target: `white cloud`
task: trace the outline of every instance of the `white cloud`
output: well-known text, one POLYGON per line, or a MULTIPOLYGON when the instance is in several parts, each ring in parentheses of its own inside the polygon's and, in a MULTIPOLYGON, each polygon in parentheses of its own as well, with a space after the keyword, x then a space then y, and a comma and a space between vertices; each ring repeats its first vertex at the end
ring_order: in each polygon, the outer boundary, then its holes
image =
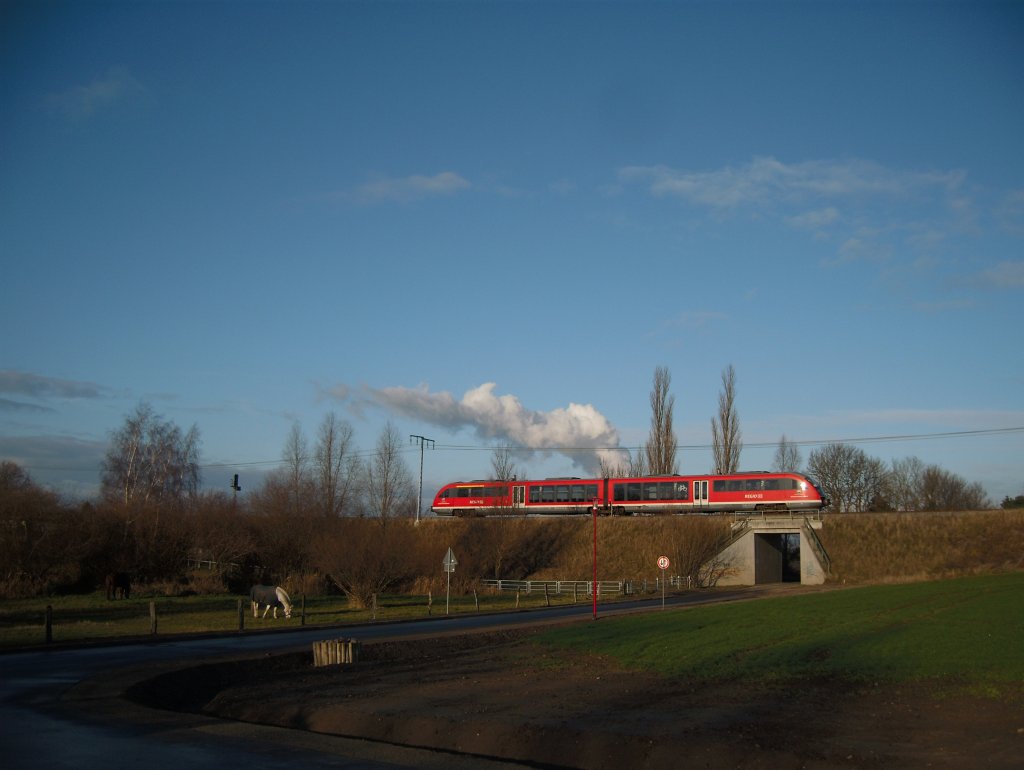
POLYGON ((924 313, 935 314, 956 311, 970 310, 976 308, 976 302, 971 299, 952 299, 948 300, 941 300, 929 302, 918 302, 913 306, 924 313))
POLYGON ((717 208, 734 208, 738 206, 768 203, 782 199, 795 202, 830 197, 870 195, 901 195, 920 189, 955 189, 964 181, 964 173, 958 171, 936 172, 902 171, 889 169, 874 162, 861 160, 820 160, 786 164, 770 157, 760 157, 743 166, 706 171, 691 171, 674 169, 663 165, 625 167, 619 171, 620 182, 646 184, 652 195, 676 197, 691 203, 717 208))
POLYGON ((673 326, 690 329, 702 329, 717 322, 727 320, 730 316, 720 311, 716 311, 694 310, 695 311, 683 311, 668 322, 673 326))
POLYGON ((982 272, 981 279, 984 284, 999 288, 1019 288, 1024 287, 1024 261, 1017 260, 1015 261, 1004 261, 982 272))
POLYGON ((817 230, 835 222, 839 219, 839 211, 834 207, 827 207, 827 208, 805 212, 792 216, 786 218, 786 223, 795 228, 802 229, 817 230))
POLYGON ((450 195, 471 187, 470 182, 460 175, 449 170, 432 176, 413 175, 401 178, 381 177, 373 180, 359 187, 355 192, 355 199, 365 203, 372 203, 388 201, 407 202, 413 200, 442 195, 450 195))
POLYGON ((134 94, 144 90, 138 80, 123 68, 111 68, 103 77, 96 79, 85 85, 76 86, 62 92, 49 95, 46 99, 46 103, 50 109, 63 114, 68 118, 79 119, 88 118, 100 110, 134 94))
POLYGON ((1005 196, 997 211, 997 215, 1002 225, 1007 231, 1016 235, 1024 235, 1024 188, 1008 192, 1005 196))
MULTIPOLYGON (((483 439, 506 441, 518 448, 564 454, 580 467, 591 472, 597 469, 598 459, 619 445, 619 433, 593 405, 573 403, 547 412, 527 409, 515 395, 496 395, 496 383, 485 383, 468 391, 459 400, 447 392, 431 393, 425 385, 417 388, 395 387, 377 389, 365 387, 357 401, 371 404, 390 412, 412 418, 453 431, 470 427, 483 439)), ((349 400, 353 395, 346 385, 329 392, 340 400, 349 400)))
POLYGON ((102 396, 102 388, 94 383, 61 379, 13 370, 0 370, 0 393, 15 394, 39 398, 51 397, 68 398, 98 398, 102 396))

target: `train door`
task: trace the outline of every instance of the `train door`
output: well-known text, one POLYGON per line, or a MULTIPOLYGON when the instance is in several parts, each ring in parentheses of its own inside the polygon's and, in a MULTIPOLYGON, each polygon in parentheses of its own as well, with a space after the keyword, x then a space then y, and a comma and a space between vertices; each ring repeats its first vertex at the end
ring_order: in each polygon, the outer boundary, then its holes
POLYGON ((695 510, 706 510, 709 508, 708 499, 708 480, 695 480, 693 483, 693 506, 695 510))
POLYGON ((525 486, 521 485, 514 485, 512 488, 512 508, 515 510, 522 508, 525 501, 525 486))

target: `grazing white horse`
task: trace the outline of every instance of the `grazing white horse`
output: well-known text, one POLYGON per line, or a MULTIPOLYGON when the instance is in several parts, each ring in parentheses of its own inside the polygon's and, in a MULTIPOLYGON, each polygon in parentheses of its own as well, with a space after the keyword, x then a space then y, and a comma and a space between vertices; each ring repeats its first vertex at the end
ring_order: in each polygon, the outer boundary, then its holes
POLYGON ((258 610, 261 605, 266 605, 262 618, 266 618, 267 613, 273 608, 273 616, 276 620, 278 606, 283 608, 285 618, 291 618, 292 604, 289 596, 283 588, 277 586, 255 585, 250 592, 250 596, 254 618, 258 617, 258 610))

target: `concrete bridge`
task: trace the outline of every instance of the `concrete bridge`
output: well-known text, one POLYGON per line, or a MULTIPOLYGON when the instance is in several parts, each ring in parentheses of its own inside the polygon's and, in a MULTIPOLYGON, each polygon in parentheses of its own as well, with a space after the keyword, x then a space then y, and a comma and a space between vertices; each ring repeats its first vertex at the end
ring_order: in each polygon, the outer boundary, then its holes
POLYGON ((733 534, 716 559, 718 571, 724 568, 724 572, 717 582, 719 586, 742 585, 753 585, 782 582, 797 582, 808 585, 823 584, 830 570, 830 559, 817 534, 822 525, 821 518, 795 512, 791 514, 759 514, 739 517, 732 527, 733 534))

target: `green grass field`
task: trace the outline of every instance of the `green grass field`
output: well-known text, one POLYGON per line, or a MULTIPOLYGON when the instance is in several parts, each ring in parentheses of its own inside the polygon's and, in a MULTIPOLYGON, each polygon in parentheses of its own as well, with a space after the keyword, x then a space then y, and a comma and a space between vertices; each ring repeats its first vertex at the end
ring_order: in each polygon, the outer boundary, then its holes
POLYGON ((607 656, 624 666, 698 680, 745 680, 764 681, 833 676, 853 681, 906 682, 928 680, 966 686, 984 695, 1020 694, 1024 675, 1024 572, 920 583, 876 586, 606 619, 545 632, 538 640, 543 644, 607 656))
MULTIPOLYGON (((286 620, 280 612, 278 619, 253 619, 247 598, 229 595, 201 595, 186 597, 157 597, 141 595, 127 600, 108 601, 102 592, 83 595, 70 595, 41 599, 0 599, 0 650, 45 644, 45 613, 47 605, 52 606, 52 639, 55 643, 92 641, 151 635, 150 601, 156 604, 158 635, 238 631, 238 600, 242 598, 245 631, 300 627, 300 598, 294 596, 293 617, 286 620)), ((345 598, 338 596, 307 597, 305 604, 306 626, 334 625, 428 617, 427 596, 388 595, 381 597, 376 611, 350 609, 345 598)), ((479 611, 508 610, 516 607, 515 593, 479 593, 479 611)), ((452 615, 476 612, 477 602, 472 595, 451 595, 448 610, 452 615)), ((545 606, 543 593, 520 596, 519 607, 524 608, 545 606)), ((446 596, 434 595, 429 614, 436 617, 446 613, 446 596)), ((550 598, 552 604, 572 603, 571 595, 550 598)))
MULTIPOLYGON (((1024 697, 1024 571, 919 583, 878 585, 687 609, 672 609, 572 625, 540 633, 536 640, 544 645, 606 656, 625 666, 693 680, 781 681, 805 678, 840 678, 848 681, 891 682, 933 681, 969 689, 981 695, 1024 697)), ((150 634, 149 604, 157 604, 159 634, 238 631, 238 596, 145 597, 109 602, 101 594, 0 602, 0 649, 43 644, 45 604, 53 607, 53 641, 70 642, 150 634)), ((316 597, 306 599, 306 625, 353 624, 372 620, 370 610, 350 610, 342 597, 316 597)), ((378 621, 427 616, 426 596, 383 598, 375 614, 378 621)), ((298 602, 292 620, 254 620, 244 599, 245 630, 294 628, 300 624, 298 602)), ((480 611, 507 609, 515 605, 514 595, 480 595, 480 611)), ((476 612, 473 596, 452 597, 451 614, 476 612)), ((431 613, 436 616, 445 614, 445 597, 434 597, 431 613)), ((543 596, 522 596, 522 607, 544 605, 543 596)))

